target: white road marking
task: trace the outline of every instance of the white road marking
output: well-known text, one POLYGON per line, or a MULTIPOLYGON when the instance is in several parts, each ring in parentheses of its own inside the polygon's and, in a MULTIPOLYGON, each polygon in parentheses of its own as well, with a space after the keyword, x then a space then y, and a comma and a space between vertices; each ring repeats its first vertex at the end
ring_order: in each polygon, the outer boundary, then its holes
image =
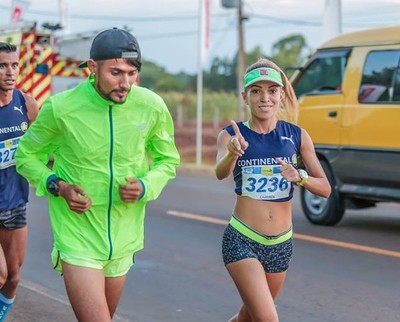
MULTIPOLYGON (((400 252, 393 251, 379 248, 346 242, 339 241, 325 238, 317 237, 309 235, 294 233, 293 237, 297 239, 316 243, 349 249, 371 253, 387 256, 398 258, 400 258, 400 252)), ((229 221, 217 218, 184 212, 176 211, 172 210, 168 210, 167 213, 169 215, 187 219, 200 221, 214 224, 223 225, 227 225, 229 221)))

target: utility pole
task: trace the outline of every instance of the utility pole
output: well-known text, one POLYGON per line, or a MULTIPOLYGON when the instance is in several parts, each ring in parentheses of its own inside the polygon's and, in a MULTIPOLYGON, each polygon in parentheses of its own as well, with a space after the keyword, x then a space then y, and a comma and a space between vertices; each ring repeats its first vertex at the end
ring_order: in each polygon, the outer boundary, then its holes
POLYGON ((342 19, 341 0, 325 0, 324 12, 323 29, 323 33, 322 37, 324 42, 342 33, 342 19))
POLYGON ((237 78, 237 91, 238 117, 238 121, 244 120, 245 114, 245 110, 243 105, 243 101, 241 93, 242 91, 242 83, 245 70, 245 62, 244 39, 244 35, 243 22, 248 18, 243 16, 242 4, 243 0, 221 0, 222 6, 226 8, 233 8, 237 9, 238 25, 238 55, 237 78))
POLYGON ((60 22, 62 29, 62 36, 66 36, 70 34, 70 30, 69 15, 68 7, 64 0, 58 0, 59 11, 60 17, 60 22))
POLYGON ((237 6, 238 12, 238 55, 237 78, 237 89, 238 111, 238 121, 243 121, 244 119, 245 113, 242 96, 241 94, 242 90, 243 79, 245 70, 245 63, 244 40, 243 22, 247 18, 243 17, 242 4, 242 0, 239 0, 238 7, 237 6))

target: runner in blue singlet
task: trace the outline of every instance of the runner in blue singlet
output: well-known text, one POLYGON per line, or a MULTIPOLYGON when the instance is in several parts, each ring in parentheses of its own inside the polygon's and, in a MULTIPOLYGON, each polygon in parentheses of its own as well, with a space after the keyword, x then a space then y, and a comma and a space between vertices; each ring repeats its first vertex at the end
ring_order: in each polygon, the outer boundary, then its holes
POLYGON ((4 320, 14 300, 20 277, 20 268, 23 262, 25 254, 27 239, 26 214, 26 205, 28 201, 29 187, 28 182, 16 172, 15 155, 19 140, 38 113, 38 107, 36 101, 30 96, 20 91, 15 88, 19 70, 17 47, 0 41, 0 249, 0 287, 0 321, 4 320))
POLYGON ((220 181, 232 175, 235 185, 236 200, 231 219, 223 235, 222 250, 224 263, 243 300, 239 313, 232 317, 228 322, 251 321, 278 321, 278 315, 274 302, 283 285, 292 254, 292 209, 291 201, 294 191, 294 185, 299 185, 317 195, 328 197, 331 191, 330 185, 318 160, 310 137, 307 132, 294 124, 297 118, 298 105, 292 86, 283 71, 274 63, 266 59, 261 59, 247 68, 244 78, 242 97, 250 111, 250 119, 245 122, 233 122, 221 131, 217 140, 218 149, 217 153, 216 176, 220 181), (302 164, 306 169, 300 169, 302 164))

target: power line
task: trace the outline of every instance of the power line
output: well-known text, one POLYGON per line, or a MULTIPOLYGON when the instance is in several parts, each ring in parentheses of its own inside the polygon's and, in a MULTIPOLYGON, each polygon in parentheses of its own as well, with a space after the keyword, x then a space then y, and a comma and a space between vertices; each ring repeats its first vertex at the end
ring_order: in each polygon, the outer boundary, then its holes
MULTIPOLYGON (((71 19, 114 21, 134 23, 139 23, 170 21, 197 20, 198 15, 171 16, 126 17, 86 15, 70 15, 71 19)), ((255 29, 269 27, 274 24, 290 24, 314 27, 321 27, 323 22, 315 22, 295 19, 281 18, 274 16, 250 13, 247 17, 258 19, 268 20, 270 23, 256 24, 248 20, 247 23, 246 29, 255 29)), ((159 38, 168 38, 192 36, 198 34, 198 30, 193 30, 191 31, 168 32, 149 35, 144 35, 140 38, 144 40, 159 38)), ((29 10, 26 14, 28 15, 51 16, 58 17, 58 14, 44 11, 29 10)), ((213 33, 224 32, 225 33, 233 30, 230 26, 225 28, 212 28, 211 32, 213 33)), ((221 14, 213 14, 211 18, 227 18, 231 17, 231 13, 225 13, 221 14)), ((362 24, 361 17, 357 17, 359 21, 350 23, 345 23, 344 26, 351 27, 362 24)), ((0 10, 5 10, 10 11, 11 7, 3 5, 0 5, 0 10)), ((368 22, 371 23, 370 18, 368 22)))
MULTIPOLYGON (((125 21, 143 22, 166 21, 194 20, 198 20, 198 15, 193 15, 171 16, 158 16, 136 17, 128 16, 130 17, 116 16, 107 16, 89 15, 71 14, 70 17, 71 19, 84 20, 102 20, 125 21)), ((48 16, 57 17, 60 15, 57 13, 49 12, 45 11, 29 10, 25 13, 29 15, 48 16)), ((219 14, 213 14, 211 18, 225 18, 230 15, 227 13, 223 13, 219 14)), ((11 7, 3 6, 5 5, 0 5, 0 9, 11 11, 11 7)))
MULTIPOLYGON (((168 21, 196 20, 198 19, 198 15, 169 16, 159 16, 137 17, 106 16, 86 15, 75 14, 71 14, 70 17, 71 19, 84 20, 101 20, 118 21, 141 22, 168 21)), ((319 24, 307 21, 289 19, 285 18, 279 18, 272 16, 255 14, 251 14, 251 17, 266 19, 282 23, 287 23, 305 25, 315 25, 319 26, 322 24, 319 24)), ((29 15, 48 16, 58 17, 59 15, 55 13, 44 11, 30 10, 25 14, 29 15)), ((212 14, 210 18, 226 18, 232 15, 229 13, 221 13, 217 14, 212 14)), ((11 8, 0 4, 0 9, 11 10, 11 8)))
POLYGON ((251 14, 251 17, 266 19, 281 23, 286 23, 300 25, 320 26, 323 24, 319 22, 312 22, 308 21, 298 20, 283 18, 278 18, 274 16, 263 15, 257 14, 251 14))

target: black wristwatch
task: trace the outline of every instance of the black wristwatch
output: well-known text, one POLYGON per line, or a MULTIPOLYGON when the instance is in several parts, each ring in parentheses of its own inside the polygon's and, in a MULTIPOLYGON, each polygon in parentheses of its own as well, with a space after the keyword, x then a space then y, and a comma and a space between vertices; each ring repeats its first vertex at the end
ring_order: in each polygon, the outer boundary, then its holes
POLYGON ((50 193, 55 196, 59 196, 59 182, 64 180, 54 175, 51 175, 47 180, 46 187, 49 193, 50 193))

